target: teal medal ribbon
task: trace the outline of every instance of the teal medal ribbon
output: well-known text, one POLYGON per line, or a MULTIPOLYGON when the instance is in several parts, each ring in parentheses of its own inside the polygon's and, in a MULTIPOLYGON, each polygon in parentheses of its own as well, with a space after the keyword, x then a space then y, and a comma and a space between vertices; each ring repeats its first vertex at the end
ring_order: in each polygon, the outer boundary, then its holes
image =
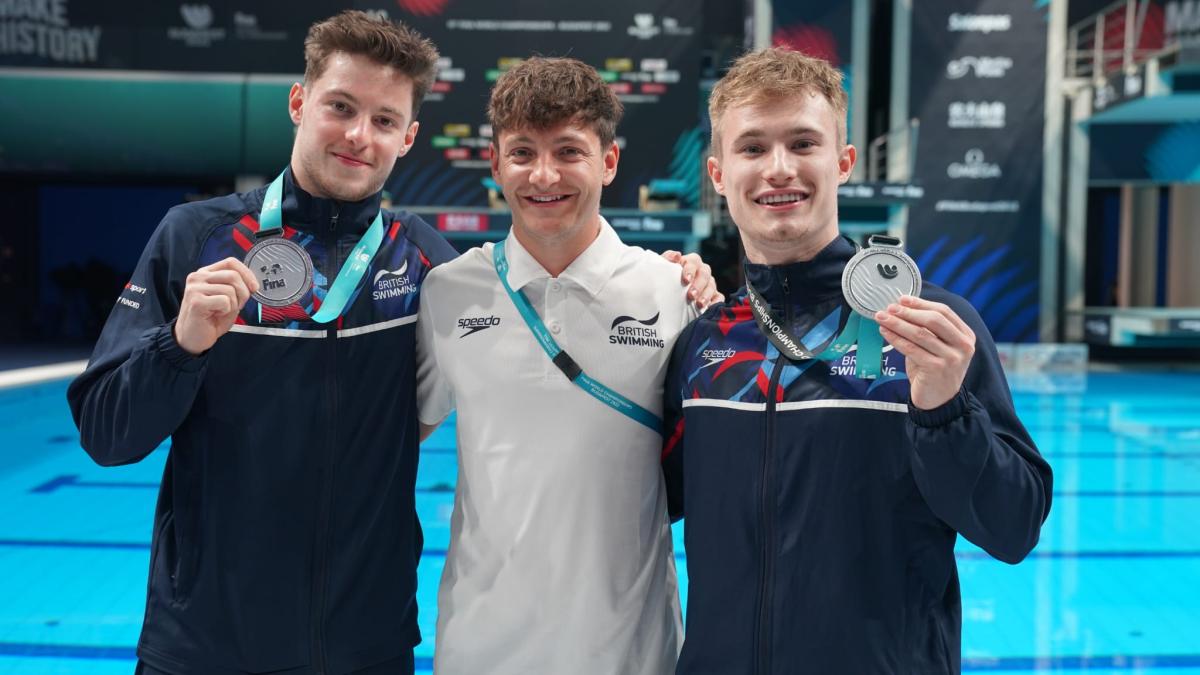
POLYGON ((879 377, 882 371, 882 357, 883 339, 877 323, 872 319, 861 317, 856 313, 851 318, 860 320, 857 338, 856 375, 863 379, 875 379, 879 377))
MULTIPOLYGON (((282 274, 286 275, 290 261, 295 268, 306 265, 308 271, 301 288, 282 300, 260 297, 259 292, 254 295, 260 301, 259 313, 261 321, 261 305, 276 306, 290 304, 287 299, 298 298, 312 286, 312 263, 306 251, 298 245, 282 237, 282 197, 284 173, 281 173, 267 188, 259 220, 260 228, 257 234, 259 241, 246 257, 247 266, 259 277, 260 292, 272 284, 281 285, 281 280, 270 277, 281 273, 280 263, 258 264, 277 260, 283 263, 282 274), (274 256, 267 250, 272 248, 278 251, 274 256)), ((341 315, 370 266, 383 240, 384 230, 382 209, 351 252, 326 294, 322 305, 310 320, 319 323, 328 323, 341 315)))
POLYGON ((601 402, 626 416, 658 433, 662 434, 662 419, 584 373, 581 367, 557 344, 523 292, 514 290, 506 279, 509 267, 504 250, 506 240, 494 243, 493 260, 496 272, 506 292, 539 344, 554 364, 570 381, 601 402))

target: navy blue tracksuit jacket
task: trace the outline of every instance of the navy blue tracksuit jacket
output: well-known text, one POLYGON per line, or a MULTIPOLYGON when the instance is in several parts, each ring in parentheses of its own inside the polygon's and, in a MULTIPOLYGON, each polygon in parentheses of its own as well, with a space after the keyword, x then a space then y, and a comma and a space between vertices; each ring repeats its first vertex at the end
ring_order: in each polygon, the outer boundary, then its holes
POLYGON ((87 453, 101 466, 138 462, 169 436, 171 442, 156 509, 146 610, 137 656, 158 670, 185 675, 260 673, 338 675, 404 656, 420 641, 415 600, 417 563, 423 543, 413 503, 418 437, 415 402, 414 336, 421 282, 431 267, 456 255, 444 239, 416 216, 384 212, 386 234, 372 265, 341 318, 327 325, 307 320, 379 208, 380 195, 352 204, 314 198, 296 187, 287 172, 283 206, 284 234, 306 248, 314 261, 316 288, 291 307, 273 309, 249 300, 233 329, 197 358, 181 350, 171 334, 189 272, 231 256, 241 260, 254 241, 265 189, 175 207, 163 219, 109 318, 86 371, 71 386, 67 395, 87 453))
MULTIPOLYGON (((684 518, 689 590, 685 640, 677 672, 681 675, 906 674, 959 673, 961 610, 954 546, 960 534, 1003 562, 1018 563, 1034 548, 1051 503, 1051 472, 1017 417, 992 339, 976 312, 963 299, 929 283, 921 296, 950 306, 977 334, 976 352, 959 395, 934 411, 911 408, 903 354, 886 347, 882 376, 872 381, 856 378, 854 350, 832 361, 792 362, 780 355, 758 328, 743 291, 694 322, 677 341, 665 387, 667 437, 664 464, 673 516, 684 518)), ((746 264, 747 276, 781 318, 812 349, 836 332, 850 310, 842 303, 841 274, 855 248, 839 237, 810 262, 774 267, 746 264)))

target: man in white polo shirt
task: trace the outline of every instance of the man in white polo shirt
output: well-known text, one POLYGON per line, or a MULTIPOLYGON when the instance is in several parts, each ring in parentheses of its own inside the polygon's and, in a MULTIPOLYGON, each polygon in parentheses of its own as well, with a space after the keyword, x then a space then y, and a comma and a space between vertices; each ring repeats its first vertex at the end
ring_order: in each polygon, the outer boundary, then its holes
POLYGON ((681 640, 680 608, 663 481, 659 467, 662 387, 671 346, 680 332, 697 315, 679 282, 679 267, 652 253, 623 244, 599 212, 601 189, 614 178, 620 153, 613 139, 622 106, 594 69, 574 59, 532 58, 504 73, 493 90, 488 110, 493 129, 492 170, 512 210, 513 227, 506 241, 472 250, 433 271, 423 285, 418 326, 419 418, 423 425, 437 425, 456 407, 459 469, 451 538, 440 589, 434 669, 438 675, 660 675, 673 672, 681 640))

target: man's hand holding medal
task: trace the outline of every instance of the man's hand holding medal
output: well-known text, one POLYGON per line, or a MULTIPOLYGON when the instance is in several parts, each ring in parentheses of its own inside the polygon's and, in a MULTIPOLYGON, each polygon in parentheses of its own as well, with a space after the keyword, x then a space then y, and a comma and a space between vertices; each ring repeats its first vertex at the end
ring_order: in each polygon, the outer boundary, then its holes
POLYGON ((910 398, 915 407, 925 410, 936 408, 951 400, 960 390, 975 349, 975 334, 957 314, 945 304, 930 301, 917 297, 906 295, 875 315, 882 337, 906 357, 906 370, 910 385, 910 398))
MULTIPOLYGON (((951 400, 959 392, 974 353, 975 333, 948 305, 921 299, 921 274, 915 262, 902 251, 900 239, 877 235, 870 238, 869 247, 858 252, 848 263, 843 274, 843 290, 848 303, 862 316, 875 321, 879 327, 879 336, 906 357, 906 373, 910 383, 910 398, 914 406, 923 410, 936 408, 951 400)), ((878 358, 877 350, 864 350, 861 337, 859 359, 878 358)))
POLYGON ((242 308, 253 293, 258 291, 259 283, 246 265, 231 257, 199 269, 188 275, 178 317, 174 329, 175 338, 180 347, 194 355, 199 355, 211 348, 217 339, 229 331, 242 308))

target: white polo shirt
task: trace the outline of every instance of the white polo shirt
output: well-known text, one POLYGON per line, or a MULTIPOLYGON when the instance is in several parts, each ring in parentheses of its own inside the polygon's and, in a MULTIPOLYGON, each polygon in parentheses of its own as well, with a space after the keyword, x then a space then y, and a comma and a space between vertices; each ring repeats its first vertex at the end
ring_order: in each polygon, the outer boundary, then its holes
MULTIPOLYGON (((435 425, 457 407, 458 475, 450 542, 439 593, 434 670, 439 675, 662 675, 673 673, 682 637, 678 590, 660 461, 662 440, 658 433, 612 409, 567 380, 541 348, 500 283, 493 264, 491 243, 434 269, 423 283, 418 324, 418 403, 421 422, 435 425)), ((623 244, 606 221, 598 237, 558 278, 551 278, 510 233, 506 245, 509 285, 525 294, 557 342, 588 375, 659 416, 670 348, 680 332, 696 315, 680 282, 681 268, 650 252, 623 244)))

